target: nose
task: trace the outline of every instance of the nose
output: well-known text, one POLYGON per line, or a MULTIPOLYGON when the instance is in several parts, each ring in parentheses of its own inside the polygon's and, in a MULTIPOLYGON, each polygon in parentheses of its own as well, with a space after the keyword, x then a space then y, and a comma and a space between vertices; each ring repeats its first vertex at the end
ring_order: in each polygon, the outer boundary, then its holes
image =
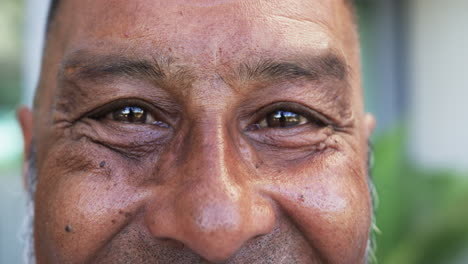
POLYGON ((163 166, 168 168, 165 172, 170 178, 164 185, 166 195, 154 204, 146 215, 146 221, 150 231, 155 237, 179 241, 205 259, 214 262, 224 261, 231 257, 248 241, 253 238, 270 232, 274 228, 275 220, 274 212, 270 203, 254 189, 252 182, 253 178, 245 161, 243 161, 230 136, 220 127, 219 129, 194 129, 186 139, 173 150, 174 162, 179 166, 163 166))

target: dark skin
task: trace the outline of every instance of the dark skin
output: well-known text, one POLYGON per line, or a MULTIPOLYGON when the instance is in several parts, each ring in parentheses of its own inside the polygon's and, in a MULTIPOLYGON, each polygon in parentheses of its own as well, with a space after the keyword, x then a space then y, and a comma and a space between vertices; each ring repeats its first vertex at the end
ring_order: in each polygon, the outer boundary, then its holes
POLYGON ((141 0, 90 1, 67 0, 62 3, 50 31, 34 113, 22 108, 19 112, 28 154, 33 134, 36 141, 38 185, 35 200, 35 246, 37 263, 364 263, 370 224, 371 204, 367 180, 367 141, 374 125, 373 118, 363 113, 358 46, 351 12, 342 1, 236 1, 157 1, 141 0))

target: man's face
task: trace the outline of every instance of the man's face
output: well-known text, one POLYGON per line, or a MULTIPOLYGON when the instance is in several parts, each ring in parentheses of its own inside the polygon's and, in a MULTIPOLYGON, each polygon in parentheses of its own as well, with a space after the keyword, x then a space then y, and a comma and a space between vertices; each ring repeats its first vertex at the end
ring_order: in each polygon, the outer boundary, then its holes
POLYGON ((39 103, 34 113, 34 131, 37 142, 37 190, 35 198, 35 240, 36 256, 39 263, 198 263, 217 262, 240 263, 365 263, 371 207, 366 170, 368 126, 362 110, 357 43, 351 16, 347 6, 339 0, 269 1, 202 0, 132 1, 69 0, 62 3, 48 42, 40 86, 39 103))

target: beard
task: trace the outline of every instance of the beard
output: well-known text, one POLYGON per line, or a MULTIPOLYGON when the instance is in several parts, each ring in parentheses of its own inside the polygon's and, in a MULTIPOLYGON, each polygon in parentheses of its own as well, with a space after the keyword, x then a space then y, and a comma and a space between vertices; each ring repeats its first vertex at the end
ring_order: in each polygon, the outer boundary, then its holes
POLYGON ((28 156, 28 161, 25 174, 26 174, 26 182, 27 188, 26 199, 25 218, 23 223, 22 232, 22 236, 24 244, 24 263, 31 264, 36 264, 34 245, 34 198, 36 190, 37 184, 37 176, 36 163, 37 157, 35 149, 35 144, 31 144, 31 150, 28 156))
MULTIPOLYGON (((24 244, 24 263, 31 264, 35 264, 36 262, 34 242, 34 200, 37 184, 37 169, 36 164, 37 160, 37 156, 35 148, 35 144, 32 144, 28 158, 28 162, 25 174, 26 174, 27 193, 26 194, 26 208, 25 217, 22 229, 22 236, 24 244)), ((372 180, 371 171, 373 164, 373 153, 372 146, 369 142, 367 166, 368 172, 368 182, 370 194, 372 201, 372 210, 370 232, 370 236, 367 243, 366 255, 366 263, 376 263, 375 253, 376 245, 374 235, 380 231, 375 224, 374 211, 377 201, 377 195, 375 187, 372 180)), ((118 258, 124 262, 121 263, 133 263, 136 259, 129 260, 129 262, 126 262, 124 257, 118 258)), ((185 263, 189 263, 193 262, 194 258, 187 258, 188 261, 184 261, 185 263)), ((163 250, 153 243, 157 247, 152 247, 156 252, 161 250, 163 250)), ((126 250, 114 252, 118 255, 126 250)), ((273 234, 268 234, 264 236, 275 236, 274 231, 273 234)), ((286 244, 283 237, 283 246, 287 245, 286 244)), ((283 258, 288 263, 297 263, 295 262, 288 262, 288 260, 283 258)), ((178 252, 172 252, 177 256, 178 252)), ((148 241, 151 245, 151 242, 148 237, 148 241)), ((275 262, 266 262, 270 264, 275 262)), ((282 239, 280 236, 278 239, 282 239)), ((163 252, 167 254, 169 252, 163 252)), ((268 254, 263 255, 267 256, 268 254)))

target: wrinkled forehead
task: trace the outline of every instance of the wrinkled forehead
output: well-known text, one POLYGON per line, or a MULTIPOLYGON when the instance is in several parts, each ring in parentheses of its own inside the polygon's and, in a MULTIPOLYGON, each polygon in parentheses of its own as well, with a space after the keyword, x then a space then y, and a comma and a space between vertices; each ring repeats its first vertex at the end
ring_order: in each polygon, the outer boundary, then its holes
POLYGON ((103 49, 110 51, 148 54, 154 52, 166 53, 171 52, 176 53, 179 58, 192 60, 196 63, 204 63, 215 60, 219 63, 226 63, 237 59, 242 60, 253 55, 264 54, 279 56, 283 54, 290 56, 295 54, 299 56, 303 53, 318 53, 328 50, 334 50, 346 57, 346 37, 353 28, 349 13, 342 0, 284 0, 280 1, 262 0, 192 0, 188 1, 178 0, 131 0, 64 0, 60 7, 59 25, 64 58, 68 54, 83 49, 103 49))

